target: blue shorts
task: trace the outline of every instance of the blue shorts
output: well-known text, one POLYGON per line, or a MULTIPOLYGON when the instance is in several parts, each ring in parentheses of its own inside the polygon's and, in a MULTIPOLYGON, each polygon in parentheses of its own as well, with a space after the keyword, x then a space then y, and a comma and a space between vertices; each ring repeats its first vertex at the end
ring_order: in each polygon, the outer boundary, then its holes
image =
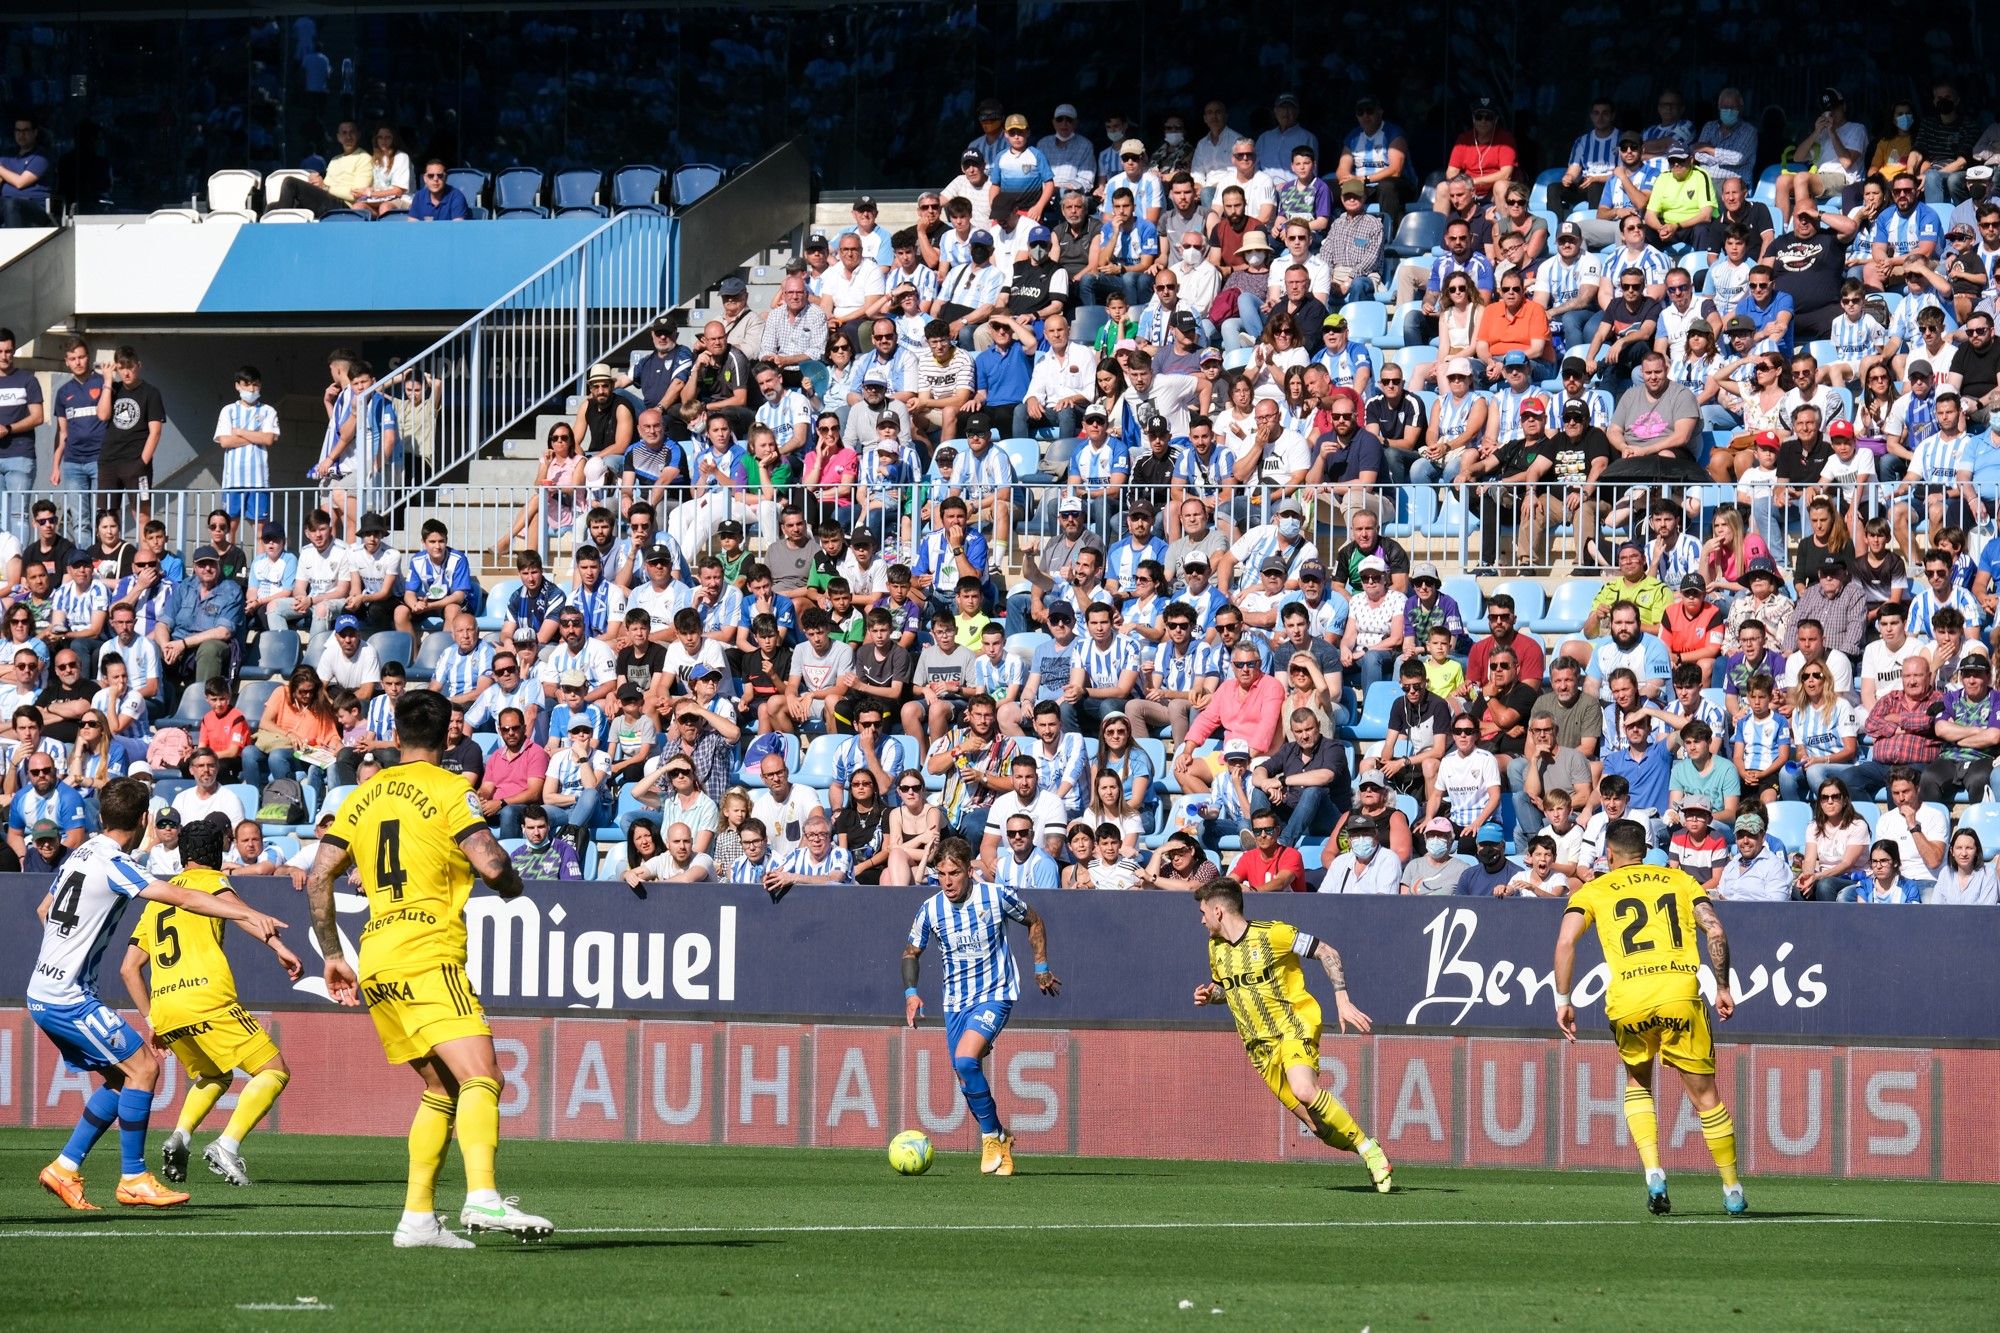
POLYGON ((28 999, 27 1006, 30 1016, 53 1043, 70 1069, 87 1072, 115 1067, 139 1051, 145 1043, 136 1031, 111 1009, 94 998, 70 1005, 48 1005, 28 999))
POLYGON ((991 1046, 1005 1027, 1011 1012, 1011 1001, 993 1000, 975 1004, 970 1008, 946 1014, 945 1027, 949 1051, 955 1052, 964 1033, 969 1031, 981 1034, 991 1046))
POLYGON ((269 491, 227 491, 222 497, 222 508, 230 517, 261 521, 270 517, 272 500, 269 491))

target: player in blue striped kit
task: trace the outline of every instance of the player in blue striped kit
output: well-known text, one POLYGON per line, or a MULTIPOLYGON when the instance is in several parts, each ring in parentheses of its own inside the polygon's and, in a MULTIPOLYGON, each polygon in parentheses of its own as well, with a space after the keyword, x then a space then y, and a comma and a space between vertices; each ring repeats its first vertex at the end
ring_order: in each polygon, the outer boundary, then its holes
POLYGON ((1033 952, 1036 984, 1045 995, 1058 995, 1061 984, 1048 965, 1046 928, 1040 915, 1009 888, 973 881, 973 851, 963 839, 951 838, 940 843, 934 867, 940 891, 925 902, 913 922, 901 963, 906 999, 906 1024, 913 1029, 924 1012, 918 989, 920 955, 934 939, 939 945, 943 970, 943 1003, 947 1041, 963 1095, 982 1132, 981 1173, 1004 1176, 1013 1175, 1012 1138, 1003 1129, 982 1062, 1006 1023, 1019 991, 1018 973, 1005 936, 1008 921, 1026 924, 1033 952))

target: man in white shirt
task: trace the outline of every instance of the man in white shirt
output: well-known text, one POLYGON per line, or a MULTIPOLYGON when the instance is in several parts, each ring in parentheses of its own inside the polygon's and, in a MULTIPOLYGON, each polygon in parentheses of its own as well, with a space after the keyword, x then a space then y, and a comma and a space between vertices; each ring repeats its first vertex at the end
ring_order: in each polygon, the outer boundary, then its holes
POLYGON ((885 312, 889 305, 881 266, 868 260, 863 251, 863 242, 858 234, 850 232, 839 236, 836 262, 822 274, 818 303, 826 313, 830 326, 838 326, 852 342, 859 339, 861 321, 885 312))
POLYGON ((1189 169, 1198 186, 1210 194, 1220 189, 1234 170, 1231 159, 1233 148, 1244 136, 1228 124, 1226 106, 1218 100, 1211 100, 1204 108, 1202 115, 1207 132, 1195 142, 1189 169))
POLYGON ((365 701, 376 691, 380 680, 381 664, 374 648, 362 639, 358 618, 343 613, 334 623, 333 633, 315 667, 323 682, 340 685, 365 701))
MULTIPOLYGON (((1216 184, 1216 193, 1230 185, 1239 187, 1243 194, 1246 213, 1256 230, 1267 231, 1275 213, 1275 197, 1269 178, 1256 168, 1255 142, 1247 138, 1238 138, 1231 148, 1231 172, 1216 184)), ((1209 223, 1212 228, 1220 219, 1219 205, 1210 216, 1209 223)))
POLYGON ((1860 704, 1864 712, 1872 709, 1880 694, 1902 690, 1902 666, 1909 658, 1924 658, 1932 646, 1927 639, 1907 634, 1907 604, 1900 602, 1884 603, 1877 614, 1878 638, 1865 647, 1862 657, 1859 682, 1860 704))
POLYGON ((316 510, 306 519, 306 543, 297 558, 296 583, 291 599, 272 604, 269 611, 291 623, 306 619, 305 632, 309 635, 324 631, 337 617, 346 598, 359 590, 349 550, 333 540, 332 519, 326 510, 316 510))
POLYGON ((758 767, 767 787, 754 798, 751 814, 766 827, 770 850, 774 858, 788 853, 802 844, 805 824, 809 815, 824 810, 818 794, 812 789, 794 783, 784 754, 774 751, 766 755, 758 767))
POLYGON ((1054 425, 1058 440, 1049 448, 1045 462, 1050 472, 1060 476, 1081 430, 1081 412, 1095 393, 1094 376, 1097 357, 1088 348, 1071 343, 1069 319, 1061 313, 1046 318, 1042 327, 1047 348, 1037 357, 1025 398, 1015 409, 1011 426, 1014 437, 1028 437, 1044 426, 1054 425))
POLYGON ((1061 827, 1067 825, 1067 812, 1061 799, 1056 793, 1042 789, 1039 783, 1039 769, 1034 756, 1018 752, 1009 763, 1009 775, 1013 789, 1000 795, 989 810, 980 849, 980 863, 985 873, 992 876, 1008 819, 1018 814, 1027 814, 1037 828, 1045 828, 1052 824, 1061 827))
POLYGON ((246 817, 237 795, 219 784, 220 765, 215 752, 205 747, 199 747, 189 756, 188 771, 196 784, 179 792, 173 800, 173 806, 184 824, 207 817, 210 813, 219 812, 228 817, 232 828, 246 817))

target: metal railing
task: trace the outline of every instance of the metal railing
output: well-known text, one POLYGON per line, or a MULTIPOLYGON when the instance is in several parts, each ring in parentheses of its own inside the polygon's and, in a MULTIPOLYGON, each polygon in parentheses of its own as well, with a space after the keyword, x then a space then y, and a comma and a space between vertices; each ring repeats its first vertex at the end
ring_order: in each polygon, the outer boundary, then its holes
MULTIPOLYGON (((873 531, 885 563, 914 562, 946 496, 959 493, 973 505, 973 522, 996 548, 993 563, 1002 578, 1022 576, 1027 551, 1058 533, 1060 501, 1079 498, 1086 526, 1108 547, 1131 534, 1126 516, 1142 500, 1156 510, 1153 532, 1168 544, 1182 534, 1172 488, 1127 485, 1110 496, 1090 496, 1059 482, 1038 480, 999 487, 960 486, 937 475, 895 484, 733 486, 697 493, 683 482, 649 483, 614 477, 597 487, 445 484, 427 488, 420 507, 409 506, 418 489, 405 487, 390 506, 391 544, 413 550, 422 521, 434 517, 445 523, 452 543, 488 572, 509 570, 513 551, 532 549, 558 563, 589 538, 587 515, 601 504, 618 522, 635 501, 654 505, 659 530, 690 560, 714 547, 717 526, 731 518, 743 524, 746 549, 759 554, 777 537, 781 507, 796 502, 814 526, 830 518, 850 532, 873 531)), ((1447 572, 1539 577, 1580 566, 1614 568, 1618 546, 1628 538, 1652 549, 1651 512, 1662 505, 1679 513, 1679 529, 1706 548, 1726 507, 1765 543, 1784 574, 1788 542, 1808 530, 1805 501, 1830 488, 1795 489, 1782 504, 1729 483, 1701 485, 1447 483, 1338 488, 1324 485, 1283 488, 1253 482, 1206 496, 1233 547, 1234 587, 1254 592, 1283 498, 1301 503, 1304 538, 1324 560, 1346 539, 1353 514, 1368 509, 1414 562, 1434 562, 1447 572)), ((313 487, 273 489, 250 496, 212 488, 151 492, 144 513, 166 524, 170 546, 185 553, 208 541, 207 515, 258 500, 264 517, 284 527, 289 549, 299 550, 309 513, 328 507, 345 535, 360 504, 344 478, 339 491, 313 487)), ((95 510, 117 508, 134 539, 141 506, 137 493, 57 494, 66 533, 87 540, 95 510)), ((1840 519, 1857 538, 1859 517, 1882 507, 1886 483, 1840 519)), ((255 552, 258 523, 244 522, 237 538, 255 552)))
MULTIPOLYGON (((668 307, 677 220, 637 211, 615 215, 457 328, 378 379, 373 391, 389 397, 404 428, 408 480, 391 504, 399 509, 549 403, 581 388, 590 364, 611 357, 668 307)), ((359 449, 348 461, 357 485, 364 493, 375 488, 375 460, 359 449)))

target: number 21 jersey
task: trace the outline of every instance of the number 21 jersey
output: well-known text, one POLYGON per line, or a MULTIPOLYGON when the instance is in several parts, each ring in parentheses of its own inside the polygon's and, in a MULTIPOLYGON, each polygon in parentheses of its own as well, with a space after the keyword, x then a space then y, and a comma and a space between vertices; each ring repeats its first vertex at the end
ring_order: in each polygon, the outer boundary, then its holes
POLYGON ((369 905, 369 920, 362 931, 358 972, 361 978, 405 974, 465 962, 467 941, 463 912, 473 886, 473 870, 459 843, 486 826, 467 780, 430 763, 406 763, 386 769, 348 795, 324 841, 351 850, 369 905))
POLYGON ((1606 1017, 1612 1021, 1668 1003, 1699 998, 1699 942, 1705 936, 1694 920, 1694 907, 1710 900, 1690 875, 1672 868, 1636 865, 1615 870, 1591 880, 1569 898, 1565 911, 1577 913, 1594 926, 1611 976, 1604 996, 1606 1017))

